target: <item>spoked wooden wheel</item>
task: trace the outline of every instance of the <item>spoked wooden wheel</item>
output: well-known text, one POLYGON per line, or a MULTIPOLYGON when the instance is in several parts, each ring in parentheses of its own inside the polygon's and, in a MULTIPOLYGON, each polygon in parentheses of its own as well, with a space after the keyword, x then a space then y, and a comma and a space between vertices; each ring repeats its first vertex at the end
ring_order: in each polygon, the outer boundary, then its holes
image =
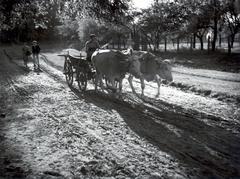
POLYGON ((116 80, 115 79, 113 86, 112 84, 109 80, 105 79, 105 81, 107 89, 111 90, 113 93, 117 92, 118 88, 119 88, 119 82, 116 80))
POLYGON ((85 91, 87 86, 87 73, 86 75, 85 71, 80 68, 77 72, 77 76, 76 76, 78 84, 78 86, 81 91, 85 91))
MULTIPOLYGON (((105 79, 106 86, 107 88, 112 87, 112 85, 109 80, 105 79)), ((114 87, 117 88, 119 87, 119 83, 116 79, 114 82, 114 87)))
POLYGON ((69 86, 72 86, 73 82, 73 68, 71 64, 71 62, 67 61, 65 61, 64 68, 64 75, 65 73, 66 80, 69 86))
POLYGON ((91 70, 90 68, 89 70, 87 78, 88 76, 88 80, 91 80, 92 83, 95 84, 96 72, 91 70))

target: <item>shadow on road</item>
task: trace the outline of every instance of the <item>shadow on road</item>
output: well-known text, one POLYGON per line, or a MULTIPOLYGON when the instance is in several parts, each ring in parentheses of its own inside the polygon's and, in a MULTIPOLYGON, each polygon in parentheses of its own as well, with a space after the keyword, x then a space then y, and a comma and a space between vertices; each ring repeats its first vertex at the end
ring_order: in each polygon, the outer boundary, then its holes
MULTIPOLYGON (((18 166, 23 160, 19 152, 19 148, 13 146, 14 141, 9 142, 8 138, 9 136, 5 133, 11 125, 13 120, 9 118, 16 110, 13 106, 19 99, 23 101, 26 93, 15 85, 14 80, 20 76, 28 75, 29 71, 22 66, 18 66, 1 51, 0 56, 1 60, 0 61, 0 177, 9 178, 25 178, 28 173, 28 169, 18 166), (20 96, 16 96, 17 93, 20 96)), ((16 122, 22 122, 21 120, 16 122)))
POLYGON ((74 88, 70 88, 79 98, 84 99, 86 103, 91 103, 105 110, 116 110, 121 116, 127 124, 136 134, 145 139, 163 151, 170 154, 175 157, 184 165, 189 165, 201 169, 202 175, 207 178, 216 177, 240 177, 240 137, 219 127, 209 125, 204 122, 205 118, 195 118, 192 116, 188 116, 183 114, 175 113, 175 111, 167 110, 162 106, 163 108, 156 109, 150 108, 142 104, 137 104, 131 105, 131 102, 122 99, 118 99, 100 92, 97 93, 93 91, 87 91, 83 93, 74 88))

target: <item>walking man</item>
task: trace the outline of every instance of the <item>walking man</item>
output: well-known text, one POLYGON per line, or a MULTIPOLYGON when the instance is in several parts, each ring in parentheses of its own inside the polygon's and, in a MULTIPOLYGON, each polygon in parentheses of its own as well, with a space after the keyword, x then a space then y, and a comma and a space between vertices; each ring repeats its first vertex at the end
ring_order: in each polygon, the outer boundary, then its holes
POLYGON ((32 47, 32 51, 34 63, 34 70, 40 70, 39 59, 39 54, 41 49, 40 48, 37 42, 38 41, 33 41, 32 47))
POLYGON ((24 45, 22 49, 23 55, 23 59, 25 67, 28 68, 29 56, 31 55, 31 51, 29 46, 28 46, 26 42, 24 42, 24 45))

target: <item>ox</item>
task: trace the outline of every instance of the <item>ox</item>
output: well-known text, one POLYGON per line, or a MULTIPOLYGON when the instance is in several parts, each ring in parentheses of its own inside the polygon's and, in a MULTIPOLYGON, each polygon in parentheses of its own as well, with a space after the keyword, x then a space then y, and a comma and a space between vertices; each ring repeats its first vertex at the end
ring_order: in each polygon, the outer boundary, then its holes
POLYGON ((107 81, 109 81, 111 85, 110 87, 116 90, 115 80, 119 82, 119 90, 121 93, 122 89, 122 80, 124 79, 125 75, 128 71, 130 63, 129 59, 130 55, 129 55, 131 51, 129 50, 125 53, 115 50, 96 50, 92 55, 91 59, 94 66, 96 70, 95 89, 96 90, 97 90, 97 86, 99 81, 100 81, 100 85, 103 90, 102 78, 104 77, 107 81))
POLYGON ((171 61, 167 60, 162 61, 162 60, 151 53, 147 52, 135 52, 133 53, 132 49, 128 49, 126 52, 122 52, 115 50, 99 50, 94 52, 92 56, 92 62, 96 69, 95 90, 97 90, 97 85, 100 80, 100 85, 103 90, 102 79, 103 77, 110 82, 113 89, 116 89, 115 81, 119 81, 119 90, 121 93, 122 87, 122 81, 124 78, 126 73, 130 73, 128 80, 133 92, 136 93, 132 83, 133 77, 139 78, 141 82, 142 96, 144 95, 144 91, 145 85, 144 80, 151 81, 156 80, 158 87, 158 91, 156 96, 159 96, 160 92, 161 79, 165 79, 168 81, 173 81, 170 62, 171 61))
POLYGON ((133 77, 133 76, 140 79, 141 83, 142 94, 140 95, 144 96, 144 90, 145 86, 144 79, 148 81, 151 81, 156 80, 158 86, 157 97, 159 96, 160 92, 161 79, 164 79, 168 81, 172 81, 173 79, 172 75, 171 68, 170 60, 161 60, 161 58, 157 57, 151 53, 147 52, 136 52, 132 55, 134 56, 133 60, 136 61, 130 65, 129 71, 130 75, 128 79, 130 85, 132 89, 133 93, 136 93, 132 83, 133 77))

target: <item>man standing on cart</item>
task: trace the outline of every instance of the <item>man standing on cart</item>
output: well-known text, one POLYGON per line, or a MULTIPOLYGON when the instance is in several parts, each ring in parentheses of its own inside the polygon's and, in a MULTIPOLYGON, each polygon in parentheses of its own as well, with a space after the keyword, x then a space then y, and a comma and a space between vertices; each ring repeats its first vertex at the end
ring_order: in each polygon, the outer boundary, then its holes
POLYGON ((87 58, 87 61, 91 62, 91 57, 94 51, 100 48, 100 46, 98 42, 95 34, 91 34, 90 36, 90 40, 86 42, 85 46, 87 55, 86 60, 87 58))

